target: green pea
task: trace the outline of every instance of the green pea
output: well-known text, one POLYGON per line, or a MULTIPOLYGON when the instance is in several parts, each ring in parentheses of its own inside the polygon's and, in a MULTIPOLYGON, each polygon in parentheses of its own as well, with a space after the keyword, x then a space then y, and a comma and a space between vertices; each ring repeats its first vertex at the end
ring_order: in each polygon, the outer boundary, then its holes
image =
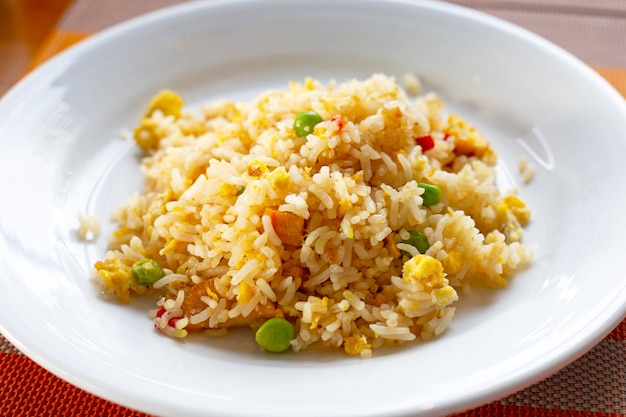
MULTIPOLYGON (((410 237, 407 239, 402 241, 402 243, 405 243, 415 247, 422 255, 428 250, 430 246, 427 238, 422 232, 414 230, 409 230, 410 237)), ((401 250, 402 255, 407 256, 405 257, 411 258, 412 256, 411 254, 405 251, 401 250)))
POLYGON ((298 137, 303 137, 313 132, 315 125, 323 121, 322 117, 317 113, 313 111, 304 111, 297 114, 294 121, 293 127, 295 132, 298 137))
POLYGON ((295 338, 295 326, 283 318, 275 317, 266 321, 260 326, 255 335, 255 339, 258 345, 267 351, 276 353, 286 351, 290 346, 290 341, 295 338))
POLYGON ((428 207, 439 203, 441 195, 441 189, 434 185, 423 183, 418 183, 418 187, 423 188, 425 192, 421 196, 423 200, 423 205, 428 207))
POLYGON ((158 263, 151 259, 145 258, 134 263, 131 268, 132 274, 136 281, 141 285, 152 285, 166 274, 158 263))

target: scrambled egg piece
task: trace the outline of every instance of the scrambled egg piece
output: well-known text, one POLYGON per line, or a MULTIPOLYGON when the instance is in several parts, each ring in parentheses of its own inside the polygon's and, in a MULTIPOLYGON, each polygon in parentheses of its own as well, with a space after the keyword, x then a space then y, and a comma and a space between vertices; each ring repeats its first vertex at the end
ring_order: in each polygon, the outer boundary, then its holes
POLYGON ((244 304, 250 301, 254 295, 254 290, 250 285, 245 282, 241 282, 239 285, 239 293, 236 297, 238 303, 240 303, 244 304))
POLYGON ((247 168, 247 173, 249 176, 256 177, 260 177, 264 174, 265 174, 270 171, 269 170, 265 163, 261 161, 257 160, 252 160, 249 164, 247 168))
POLYGON ((518 220, 521 224, 525 224, 530 221, 531 211, 522 200, 518 197, 513 195, 509 195, 502 199, 502 204, 507 206, 507 207, 513 214, 518 220))
POLYGON ((151 102, 144 116, 141 120, 139 125, 134 129, 133 134, 136 143, 143 151, 147 152, 158 148, 160 139, 159 124, 151 120, 150 117, 154 111, 159 110, 166 116, 172 116, 176 119, 181 116, 182 108, 184 103, 181 97, 169 90, 163 90, 152 98, 151 102))
POLYGON ((281 166, 275 169, 266 175, 266 178, 270 184, 274 189, 282 189, 286 188, 289 184, 291 179, 285 168, 281 166))
POLYGON ((95 267, 103 281, 105 286, 105 291, 114 291, 122 303, 126 303, 130 302, 130 287, 132 276, 131 268, 118 259, 114 259, 112 260, 100 261, 96 262, 95 267))
POLYGON ((351 355, 360 355, 364 349, 371 349, 371 345, 367 343, 367 338, 364 336, 359 336, 355 335, 353 336, 349 336, 344 339, 344 348, 345 352, 351 355))
POLYGON ((458 300, 458 295, 452 286, 448 285, 448 281, 445 277, 443 266, 437 259, 429 256, 420 254, 409 259, 403 266, 403 280, 406 282, 417 282, 423 285, 427 289, 432 289, 431 294, 433 301, 437 306, 444 307, 458 300))
POLYGON ((512 242, 519 241, 523 234, 522 226, 530 221, 531 212, 523 201, 519 197, 512 195, 503 198, 495 207, 496 211, 497 219, 500 224, 500 230, 505 234, 508 242, 512 242))
POLYGON ((181 116, 182 109, 184 102, 180 96, 171 90, 163 90, 153 97, 147 110, 145 116, 148 117, 156 110, 160 110, 165 116, 172 116, 176 119, 181 116))
POLYGON ((184 250, 187 246, 187 242, 184 242, 177 239, 172 239, 159 251, 159 255, 164 255, 168 253, 175 252, 180 250, 184 250))
POLYGON ((455 274, 459 272, 463 264, 463 257, 462 253, 456 250, 452 250, 448 252, 448 256, 441 262, 445 265, 445 270, 451 275, 455 274))
POLYGON ((481 159, 486 156, 493 156, 493 152, 490 147, 490 144, 476 128, 457 116, 452 114, 448 119, 448 134, 455 137, 455 153, 461 155, 475 156, 481 159))
POLYGON ((140 121, 140 125, 135 128, 133 133, 136 144, 145 152, 152 150, 156 150, 158 147, 160 139, 159 129, 159 125, 155 122, 148 118, 144 118, 140 121))
POLYGON ((403 266, 403 280, 406 282, 414 281, 419 282, 430 288, 438 288, 448 283, 447 282, 442 264, 436 259, 427 255, 420 254, 409 259, 403 266))

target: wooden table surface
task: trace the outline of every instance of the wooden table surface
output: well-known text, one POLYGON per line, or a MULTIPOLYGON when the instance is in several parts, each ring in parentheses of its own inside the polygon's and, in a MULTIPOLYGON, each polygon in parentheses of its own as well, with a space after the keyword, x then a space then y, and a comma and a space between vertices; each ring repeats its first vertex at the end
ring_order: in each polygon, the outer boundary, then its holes
POLYGON ((0 96, 6 92, 11 86, 23 76, 35 58, 42 45, 53 30, 56 24, 70 4, 72 0, 0 0, 0 96))

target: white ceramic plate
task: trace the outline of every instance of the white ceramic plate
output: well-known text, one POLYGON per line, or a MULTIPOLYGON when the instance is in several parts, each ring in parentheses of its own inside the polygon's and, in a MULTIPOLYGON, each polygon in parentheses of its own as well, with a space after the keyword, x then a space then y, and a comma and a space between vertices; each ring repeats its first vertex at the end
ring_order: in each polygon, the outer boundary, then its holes
POLYGON ((624 317, 626 302, 624 214, 626 210, 626 107, 623 99, 590 69, 550 43, 517 27, 472 11, 440 3, 403 1, 267 1, 196 2, 150 14, 94 36, 40 67, 5 96, 0 103, 0 330, 12 343, 44 367, 81 388, 118 403, 162 416, 435 416, 461 410, 494 400, 550 375, 592 347, 624 317), (164 337, 153 328, 145 312, 154 300, 137 301, 128 308, 102 298, 89 278, 93 262, 102 257, 112 225, 105 222, 102 238, 88 245, 75 238, 78 211, 106 219, 113 207, 142 186, 133 142, 119 139, 120 129, 133 127, 151 95, 165 86, 179 91, 191 106, 215 98, 250 99, 267 88, 285 88, 287 82, 310 75, 324 81, 366 77, 377 71, 400 77, 407 71, 419 73, 428 89, 440 93, 450 106, 485 132, 501 155, 500 188, 518 186, 517 162, 522 155, 538 169, 534 181, 520 190, 535 214, 524 241, 537 244, 536 262, 503 290, 473 292, 459 303, 456 318, 442 338, 378 353, 370 360, 316 352, 279 355, 261 354, 245 330, 223 339, 190 338, 182 342, 164 337))

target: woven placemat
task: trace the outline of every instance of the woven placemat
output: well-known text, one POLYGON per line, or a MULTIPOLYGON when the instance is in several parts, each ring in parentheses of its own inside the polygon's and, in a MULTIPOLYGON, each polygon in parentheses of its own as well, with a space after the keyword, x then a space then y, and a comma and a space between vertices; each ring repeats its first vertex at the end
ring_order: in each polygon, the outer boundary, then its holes
MULTIPOLYGON (((622 322, 618 327, 586 354, 559 372, 525 389, 494 402, 453 416, 457 417, 524 416, 626 417, 626 322, 622 322)), ((626 0, 597 0, 592 2, 580 0, 455 0, 451 2, 477 9, 513 22, 551 40, 592 66, 626 97, 626 0)), ((0 416, 143 416, 147 415, 112 403, 90 394, 58 378, 21 353, 0 335, 0 416)), ((76 0, 50 36, 32 64, 31 68, 63 49, 92 34, 119 22, 158 8, 184 2, 181 0, 76 0)))

